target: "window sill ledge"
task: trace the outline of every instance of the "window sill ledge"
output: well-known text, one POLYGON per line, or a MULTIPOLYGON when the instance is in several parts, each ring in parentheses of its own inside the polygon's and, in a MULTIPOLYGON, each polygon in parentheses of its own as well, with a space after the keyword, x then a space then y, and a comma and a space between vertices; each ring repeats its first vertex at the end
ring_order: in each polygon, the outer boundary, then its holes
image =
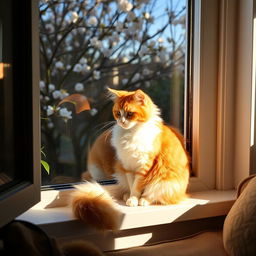
MULTIPOLYGON (((177 205, 163 206, 129 207, 120 204, 120 209, 124 214, 124 218, 119 231, 113 232, 109 231, 103 233, 91 228, 74 218, 70 207, 45 208, 59 196, 59 191, 45 191, 41 193, 41 202, 36 205, 26 212, 18 217, 18 219, 29 221, 40 226, 49 236, 54 237, 61 243, 73 240, 83 240, 90 241, 104 251, 128 248, 148 244, 157 243, 168 240, 184 238, 185 236, 194 234, 208 229, 217 228, 214 223, 210 226, 205 224, 209 218, 214 217, 218 218, 227 214, 232 206, 236 198, 236 190, 223 191, 211 190, 191 193, 191 197, 181 204, 177 205)), ((67 190, 66 195, 71 192, 67 190)))
MULTIPOLYGON (((164 224, 182 221, 198 219, 210 217, 226 215, 233 204, 236 197, 236 191, 234 190, 223 191, 214 190, 204 191, 191 193, 191 196, 184 202, 178 205, 160 206, 136 207, 128 207, 120 204, 120 209, 124 214, 124 218, 120 230, 164 224)), ((41 193, 41 201, 36 205, 23 214, 18 217, 18 219, 26 220, 38 225, 47 225, 55 223, 65 223, 73 221, 77 221, 72 214, 71 208, 66 206, 67 207, 46 208, 46 206, 58 196, 59 191, 45 191, 41 193)))

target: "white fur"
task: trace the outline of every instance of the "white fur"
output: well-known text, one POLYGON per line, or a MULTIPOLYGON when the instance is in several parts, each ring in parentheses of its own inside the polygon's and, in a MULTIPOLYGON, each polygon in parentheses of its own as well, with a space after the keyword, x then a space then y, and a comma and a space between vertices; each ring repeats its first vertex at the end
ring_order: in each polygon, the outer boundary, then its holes
POLYGON ((159 111, 156 107, 155 110, 150 119, 146 122, 140 122, 136 123, 133 127, 129 129, 125 129, 120 126, 117 123, 113 128, 111 143, 116 150, 117 154, 117 158, 121 161, 124 168, 130 171, 135 171, 137 170, 148 162, 149 153, 153 151, 154 147, 154 141, 161 131, 159 124, 163 121, 159 116, 159 111))

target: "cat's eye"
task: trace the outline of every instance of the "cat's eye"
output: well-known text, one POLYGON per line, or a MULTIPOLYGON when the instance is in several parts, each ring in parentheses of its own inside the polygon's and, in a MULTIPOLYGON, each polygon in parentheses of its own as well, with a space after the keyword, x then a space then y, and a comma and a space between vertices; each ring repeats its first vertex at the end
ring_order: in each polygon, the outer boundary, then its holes
POLYGON ((120 111, 117 111, 116 114, 118 118, 122 116, 121 115, 120 111))
POLYGON ((129 119, 133 117, 134 113, 132 112, 127 112, 127 118, 129 119))

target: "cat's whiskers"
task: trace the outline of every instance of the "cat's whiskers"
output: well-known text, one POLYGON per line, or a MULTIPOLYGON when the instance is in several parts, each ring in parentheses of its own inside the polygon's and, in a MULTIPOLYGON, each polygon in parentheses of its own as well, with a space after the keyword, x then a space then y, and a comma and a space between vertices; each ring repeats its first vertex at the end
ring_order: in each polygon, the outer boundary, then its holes
POLYGON ((114 126, 116 123, 116 121, 108 121, 103 123, 102 123, 96 126, 95 128, 97 129, 96 134, 100 134, 105 130, 111 129, 113 125, 114 126), (98 129, 96 128, 101 127, 98 129))

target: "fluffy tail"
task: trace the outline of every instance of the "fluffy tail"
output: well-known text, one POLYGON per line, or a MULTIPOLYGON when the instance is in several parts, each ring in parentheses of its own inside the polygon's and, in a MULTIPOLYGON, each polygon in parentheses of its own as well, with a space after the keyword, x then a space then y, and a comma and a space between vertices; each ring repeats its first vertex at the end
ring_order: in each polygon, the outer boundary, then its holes
POLYGON ((103 230, 116 230, 120 227, 123 215, 118 209, 118 205, 112 197, 111 195, 115 194, 116 195, 120 193, 120 187, 115 185, 115 190, 107 186, 105 190, 103 187, 96 183, 87 182, 87 183, 80 185, 76 186, 77 191, 73 193, 72 207, 74 215, 79 219, 98 229, 103 230), (111 194, 106 189, 111 189, 111 194))

